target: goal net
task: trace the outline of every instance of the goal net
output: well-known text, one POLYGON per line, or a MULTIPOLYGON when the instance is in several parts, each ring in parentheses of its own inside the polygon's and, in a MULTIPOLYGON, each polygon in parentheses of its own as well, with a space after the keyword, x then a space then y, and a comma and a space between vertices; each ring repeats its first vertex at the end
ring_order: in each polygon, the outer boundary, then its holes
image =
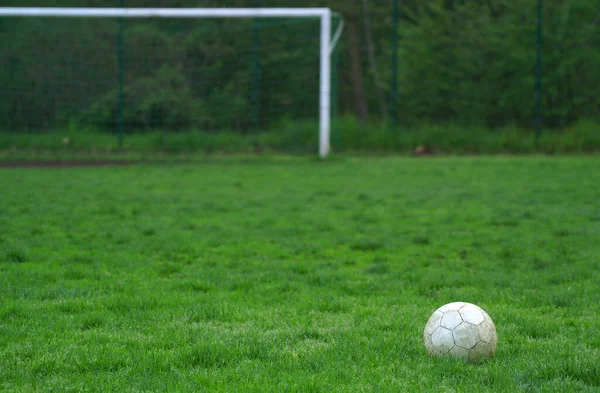
POLYGON ((234 9, 200 9, 20 8, 0 8, 0 132, 47 132, 74 129, 116 132, 122 137, 130 132, 175 132, 191 130, 250 133, 274 130, 283 120, 313 125, 321 156, 328 155, 332 98, 332 56, 341 25, 341 21, 326 8, 234 9))

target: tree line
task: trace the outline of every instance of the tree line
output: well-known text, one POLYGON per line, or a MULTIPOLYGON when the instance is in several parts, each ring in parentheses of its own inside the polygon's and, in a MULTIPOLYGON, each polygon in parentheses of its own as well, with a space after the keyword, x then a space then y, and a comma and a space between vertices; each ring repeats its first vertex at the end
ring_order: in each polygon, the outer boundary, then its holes
MULTIPOLYGON (((319 91, 314 81, 318 72, 318 24, 311 22, 285 21, 257 21, 125 23, 122 70, 119 66, 118 22, 81 20, 67 23, 37 19, 28 21, 1 18, 0 29, 4 50, 0 52, 0 117, 4 119, 3 128, 48 128, 73 124, 94 124, 108 129, 114 125, 120 100, 125 103, 122 115, 128 126, 142 130, 161 127, 248 130, 263 129, 277 120, 315 117, 319 91), (122 71, 125 84, 121 92, 117 82, 122 71)), ((538 0, 399 0, 396 20, 392 0, 267 0, 195 1, 123 0, 125 7, 286 7, 327 6, 342 15, 345 30, 334 59, 335 112, 349 114, 365 122, 388 121, 395 117, 404 126, 423 122, 479 125, 493 128, 509 125, 532 126, 535 113, 538 0), (398 54, 395 70, 393 55, 398 54)), ((562 127, 583 119, 600 120, 600 0, 544 0, 542 32, 542 102, 545 126, 562 127)), ((8 0, 6 6, 72 6, 113 7, 115 0, 42 0, 29 4, 21 0, 8 0)))

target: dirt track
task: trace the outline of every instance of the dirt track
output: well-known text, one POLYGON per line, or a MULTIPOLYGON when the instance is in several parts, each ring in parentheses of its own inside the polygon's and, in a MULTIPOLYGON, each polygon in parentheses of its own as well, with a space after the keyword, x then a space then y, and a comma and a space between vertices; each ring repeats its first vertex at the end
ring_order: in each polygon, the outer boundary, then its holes
POLYGON ((78 161, 66 160, 64 161, 10 161, 4 162, 0 161, 0 168, 61 168, 84 167, 111 166, 133 165, 137 163, 134 161, 102 160, 86 161, 78 161))

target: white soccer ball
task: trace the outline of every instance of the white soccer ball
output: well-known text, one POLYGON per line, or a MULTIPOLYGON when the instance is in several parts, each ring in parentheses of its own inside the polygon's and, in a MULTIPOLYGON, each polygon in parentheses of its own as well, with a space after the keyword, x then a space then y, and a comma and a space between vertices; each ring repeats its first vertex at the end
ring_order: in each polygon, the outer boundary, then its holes
POLYGON ((463 302, 452 302, 437 309, 428 320, 424 330, 424 345, 430 354, 436 356, 450 356, 463 359, 469 362, 476 363, 491 358, 496 350, 497 340, 497 334, 495 326, 492 320, 484 310, 474 304, 463 302))

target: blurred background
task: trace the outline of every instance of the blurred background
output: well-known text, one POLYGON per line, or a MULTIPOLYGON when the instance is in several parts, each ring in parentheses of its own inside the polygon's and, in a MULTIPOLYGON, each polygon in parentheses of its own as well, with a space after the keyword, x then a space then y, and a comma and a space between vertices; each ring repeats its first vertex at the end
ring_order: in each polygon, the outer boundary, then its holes
MULTIPOLYGON (((597 151, 600 147, 600 0, 326 0, 300 1, 290 0, 170 1, 148 0, 5 0, 2 6, 131 7, 329 7, 335 12, 331 34, 343 26, 343 34, 332 56, 332 87, 333 145, 335 150, 404 151, 422 147, 435 151, 494 152, 546 151, 597 151)), ((0 149, 64 146, 66 140, 43 135, 67 135, 69 142, 114 147, 114 133, 125 133, 125 148, 171 149, 313 151, 316 147, 315 123, 318 115, 319 21, 303 19, 187 20, 122 20, 23 18, 0 18, 0 149), (83 133, 95 142, 84 142, 83 133), (43 133, 34 139, 25 135, 43 133)))

